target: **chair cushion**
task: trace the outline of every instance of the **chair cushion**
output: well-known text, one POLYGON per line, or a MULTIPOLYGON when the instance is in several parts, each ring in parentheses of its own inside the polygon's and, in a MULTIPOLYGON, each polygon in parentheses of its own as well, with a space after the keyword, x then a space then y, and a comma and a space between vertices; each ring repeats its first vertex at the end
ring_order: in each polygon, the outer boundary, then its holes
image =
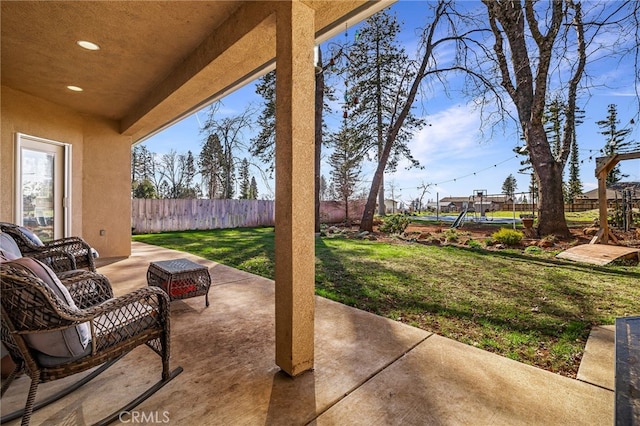
POLYGON ((16 259, 22 257, 22 254, 17 244, 13 238, 8 234, 0 231, 0 255, 4 256, 7 259, 11 260, 16 259))
POLYGON ((18 228, 22 234, 34 244, 34 245, 42 247, 44 244, 36 234, 28 228, 20 226, 18 228))
MULTIPOLYGON (((30 347, 42 353, 56 357, 75 357, 83 354, 90 340, 90 330, 88 322, 70 327, 57 331, 25 335, 25 340, 30 347)), ((17 263, 29 270, 36 276, 42 280, 55 294, 72 308, 77 308, 68 290, 60 281, 53 271, 44 264, 36 259, 24 257, 11 262, 17 263)))

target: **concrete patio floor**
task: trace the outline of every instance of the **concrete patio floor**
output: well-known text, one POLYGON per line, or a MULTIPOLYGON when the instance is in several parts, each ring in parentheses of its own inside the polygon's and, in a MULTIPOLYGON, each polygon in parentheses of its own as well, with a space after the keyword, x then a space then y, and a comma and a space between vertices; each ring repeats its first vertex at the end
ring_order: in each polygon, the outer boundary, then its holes
MULTIPOLYGON (((450 425, 608 425, 613 423, 614 395, 608 383, 612 383, 613 364, 608 374, 607 331, 599 330, 604 349, 595 348, 589 354, 605 363, 605 368, 585 369, 579 380, 563 377, 415 328, 318 297, 316 303, 315 370, 295 378, 284 375, 275 364, 274 285, 272 281, 183 253, 134 242, 131 258, 107 262, 98 269, 112 281, 116 295, 146 285, 146 270, 150 261, 185 257, 210 267, 213 283, 209 295, 211 306, 205 309, 203 297, 172 302, 171 333, 172 367, 183 366, 184 372, 137 408, 135 414, 147 424, 160 423, 176 425, 450 425)), ((32 424, 89 425, 111 413, 160 378, 160 358, 146 347, 138 347, 100 376, 79 390, 33 415, 32 424)), ((21 376, 2 399, 2 415, 24 405, 29 380, 21 376)), ((65 384, 66 380, 41 385, 38 400, 65 384)), ((123 423, 135 424, 133 416, 123 416, 123 423)))

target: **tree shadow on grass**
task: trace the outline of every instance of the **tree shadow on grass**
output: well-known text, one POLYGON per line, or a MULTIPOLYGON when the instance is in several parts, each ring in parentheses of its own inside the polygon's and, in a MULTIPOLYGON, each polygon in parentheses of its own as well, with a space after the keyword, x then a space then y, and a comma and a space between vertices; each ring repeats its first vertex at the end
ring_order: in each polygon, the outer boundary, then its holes
POLYGON ((560 259, 550 258, 544 258, 508 251, 496 251, 473 248, 451 246, 452 249, 461 251, 477 253, 478 255, 493 256, 521 261, 525 261, 534 265, 557 266, 578 271, 596 271, 606 274, 619 275, 640 278, 640 268, 638 272, 602 266, 583 263, 571 262, 560 259))
MULTIPOLYGON (((360 259, 346 266, 341 256, 337 255, 319 239, 317 243, 319 259, 317 265, 317 286, 319 293, 343 303, 384 316, 390 317, 395 313, 421 313, 451 318, 483 326, 487 325, 514 332, 536 333, 542 336, 557 338, 561 336, 564 330, 562 325, 573 321, 590 322, 586 318, 593 317, 592 305, 589 301, 589 296, 575 291, 574 287, 567 288, 573 293, 572 305, 578 305, 579 316, 574 311, 551 301, 544 306, 541 313, 532 313, 531 309, 538 301, 522 302, 523 295, 505 284, 502 292, 500 286, 492 287, 491 292, 494 297, 484 302, 475 297, 472 291, 465 295, 457 294, 455 303, 449 299, 445 287, 440 287, 427 280, 421 282, 414 274, 367 259, 360 259), (522 308, 508 311, 503 316, 499 305, 493 304, 494 300, 509 301, 509 306, 522 305, 522 308), (366 270, 369 277, 365 282, 356 270, 366 270), (393 285, 384 281, 389 277, 393 277, 393 285)), ((442 275, 442 281, 454 278, 442 275)))

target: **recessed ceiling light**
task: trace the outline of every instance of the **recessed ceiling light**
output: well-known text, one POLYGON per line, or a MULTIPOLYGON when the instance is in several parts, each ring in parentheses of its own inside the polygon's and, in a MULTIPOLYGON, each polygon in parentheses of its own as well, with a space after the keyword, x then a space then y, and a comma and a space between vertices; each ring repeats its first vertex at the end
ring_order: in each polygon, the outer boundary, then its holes
POLYGON ((66 87, 72 91, 79 92, 83 91, 83 89, 77 86, 70 85, 66 87))
POLYGON ((96 44, 89 41, 81 40, 77 41, 77 43, 80 47, 81 47, 88 50, 94 50, 92 51, 99 50, 100 50, 100 46, 96 44))

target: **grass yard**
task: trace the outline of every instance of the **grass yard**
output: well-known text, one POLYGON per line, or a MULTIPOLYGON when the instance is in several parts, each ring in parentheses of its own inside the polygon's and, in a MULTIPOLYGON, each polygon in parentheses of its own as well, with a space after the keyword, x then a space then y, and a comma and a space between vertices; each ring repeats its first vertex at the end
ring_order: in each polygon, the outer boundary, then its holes
MULTIPOLYGON (((451 246, 429 246, 401 241, 387 242, 353 239, 337 236, 316 238, 316 291, 319 295, 427 330, 532 365, 567 376, 575 377, 589 332, 593 325, 614 323, 616 316, 640 315, 640 266, 618 266, 600 267, 568 262, 506 250, 497 251, 451 246)), ((135 235, 133 240, 188 252, 233 267, 269 278, 274 276, 274 228, 251 228, 135 235)))

